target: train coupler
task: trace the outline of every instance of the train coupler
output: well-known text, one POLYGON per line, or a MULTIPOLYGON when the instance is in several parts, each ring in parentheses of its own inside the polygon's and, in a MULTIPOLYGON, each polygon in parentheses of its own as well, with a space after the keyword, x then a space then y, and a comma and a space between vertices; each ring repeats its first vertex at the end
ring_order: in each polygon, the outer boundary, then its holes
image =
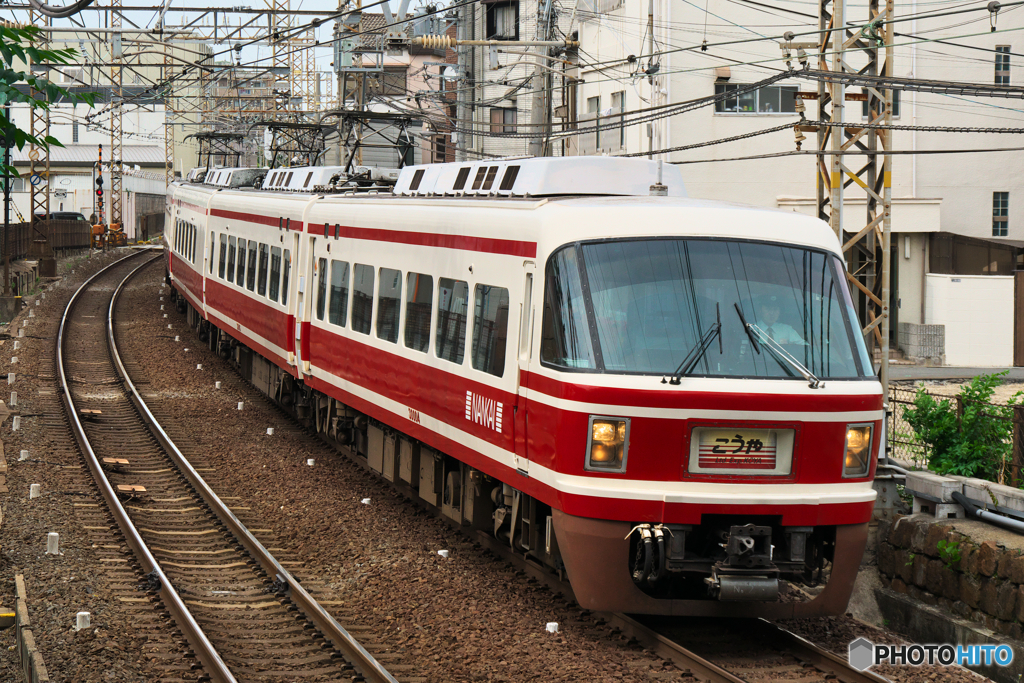
POLYGON ((727 557, 713 566, 711 576, 705 579, 711 595, 723 601, 739 600, 748 601, 773 601, 779 598, 778 568, 773 564, 772 527, 748 524, 740 526, 731 526, 725 542, 721 544, 727 557))

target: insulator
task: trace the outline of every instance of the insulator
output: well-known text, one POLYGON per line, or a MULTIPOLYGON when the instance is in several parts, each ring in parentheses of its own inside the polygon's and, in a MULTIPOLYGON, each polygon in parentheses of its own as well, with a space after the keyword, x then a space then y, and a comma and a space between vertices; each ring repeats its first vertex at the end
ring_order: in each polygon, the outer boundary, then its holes
POLYGON ((455 46, 455 40, 446 35, 427 35, 422 37, 422 46, 431 49, 447 49, 455 46))

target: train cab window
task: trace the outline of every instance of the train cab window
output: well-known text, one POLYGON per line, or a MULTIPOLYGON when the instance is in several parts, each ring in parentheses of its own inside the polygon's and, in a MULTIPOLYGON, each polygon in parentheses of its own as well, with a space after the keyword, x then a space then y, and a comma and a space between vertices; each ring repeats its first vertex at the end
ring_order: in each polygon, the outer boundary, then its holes
POLYGON ((504 374, 509 308, 509 294, 507 289, 478 284, 475 289, 475 306, 472 351, 472 368, 500 377, 504 374))
POLYGON ((372 311, 374 287, 374 270, 372 266, 355 264, 354 269, 352 312, 352 330, 364 334, 369 334, 371 329, 372 311))
POLYGON ((278 301, 280 286, 281 264, 281 247, 271 247, 270 266, 269 298, 274 302, 278 301))
POLYGON ((222 279, 224 278, 226 265, 227 254, 228 236, 222 233, 219 238, 220 244, 218 270, 218 277, 222 279))
POLYGON ((290 250, 285 249, 283 253, 283 271, 281 297, 281 301, 282 305, 286 305, 288 301, 289 281, 291 265, 290 256, 290 250))
POLYGON ((570 246, 560 250, 549 259, 545 277, 547 284, 544 303, 540 354, 542 363, 570 369, 592 369, 596 367, 593 348, 579 272, 576 248, 570 246))
POLYGON ((405 346, 421 352, 428 352, 433 296, 433 278, 429 275, 410 272, 407 276, 406 293, 406 314, 404 332, 405 346))
POLYGON ((238 256, 236 284, 240 287, 244 287, 245 281, 246 246, 246 240, 242 238, 238 238, 238 256))
POLYGON ((246 287, 251 291, 255 291, 256 279, 257 251, 257 242, 250 240, 248 243, 248 255, 246 275, 247 276, 246 287))
POLYGON ((228 250, 226 270, 226 280, 230 283, 234 283, 235 269, 236 239, 234 236, 228 237, 228 250))
POLYGON ((401 271, 387 268, 379 268, 378 307, 376 329, 378 338, 397 344, 400 320, 401 291, 402 287, 401 271))
POLYGON ((471 169, 470 167, 464 167, 459 170, 453 189, 456 190, 462 190, 464 189, 470 173, 471 169))
POLYGON ((481 188, 485 190, 490 190, 492 186, 496 176, 499 167, 495 166, 491 166, 488 170, 485 180, 481 188))
POLYGON ((468 285, 465 281, 458 281, 446 278, 439 278, 438 309, 438 321, 435 342, 435 352, 438 357, 461 365, 464 358, 467 319, 468 285))
POLYGON ((329 322, 341 326, 345 326, 347 322, 347 313, 350 264, 346 262, 332 260, 331 265, 330 295, 328 312, 329 322))
POLYGON ((473 190, 479 190, 484 179, 487 173, 487 166, 481 166, 478 170, 473 182, 472 187, 473 190))
POLYGON ((269 264, 269 250, 267 245, 260 243, 258 252, 259 256, 258 261, 258 278, 257 293, 261 296, 265 296, 267 289, 268 270, 269 264))
POLYGON ((317 319, 323 321, 324 317, 327 295, 327 262, 326 258, 319 258, 317 265, 318 266, 317 273, 317 319))

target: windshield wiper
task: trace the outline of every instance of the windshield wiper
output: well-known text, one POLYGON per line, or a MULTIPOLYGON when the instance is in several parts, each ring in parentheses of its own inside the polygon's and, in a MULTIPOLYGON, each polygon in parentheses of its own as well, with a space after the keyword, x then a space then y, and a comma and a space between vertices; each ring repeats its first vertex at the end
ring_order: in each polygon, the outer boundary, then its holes
MULTIPOLYGON (((794 357, 783 348, 779 344, 756 325, 751 323, 746 323, 744 319, 744 325, 749 335, 753 334, 757 336, 763 346, 773 352, 775 356, 789 364, 794 369, 808 382, 811 389, 824 388, 824 382, 819 379, 794 357)), ((742 312, 740 314, 741 320, 743 320, 742 312)))
POLYGON ((687 355, 677 368, 669 380, 663 378, 662 383, 668 383, 674 385, 680 385, 682 377, 689 374, 696 365, 704 356, 713 339, 717 336, 719 341, 719 353, 722 354, 720 310, 719 306, 716 302, 716 323, 709 328, 700 339, 697 344, 687 355))
POLYGON ((754 333, 751 331, 750 326, 746 321, 741 309, 737 303, 733 303, 736 310, 753 349, 756 353, 760 354, 760 348, 754 333))

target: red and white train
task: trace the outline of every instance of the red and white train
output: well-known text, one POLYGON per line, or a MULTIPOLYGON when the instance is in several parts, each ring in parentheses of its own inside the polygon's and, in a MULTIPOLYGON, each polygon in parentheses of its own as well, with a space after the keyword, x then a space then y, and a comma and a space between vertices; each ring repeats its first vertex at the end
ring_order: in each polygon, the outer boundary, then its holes
POLYGON ((859 331, 838 241, 825 223, 802 215, 686 198, 678 170, 643 160, 576 158, 485 161, 403 168, 393 189, 330 192, 333 168, 289 168, 254 174, 253 169, 216 169, 201 182, 177 182, 168 191, 166 244, 168 276, 193 325, 251 381, 326 437, 348 447, 397 487, 407 487, 450 518, 498 538, 537 562, 567 573, 578 601, 589 609, 638 613, 789 617, 844 612, 862 555, 875 498, 872 479, 884 430, 883 398, 859 331), (793 600, 780 585, 827 581, 815 600, 793 600))

